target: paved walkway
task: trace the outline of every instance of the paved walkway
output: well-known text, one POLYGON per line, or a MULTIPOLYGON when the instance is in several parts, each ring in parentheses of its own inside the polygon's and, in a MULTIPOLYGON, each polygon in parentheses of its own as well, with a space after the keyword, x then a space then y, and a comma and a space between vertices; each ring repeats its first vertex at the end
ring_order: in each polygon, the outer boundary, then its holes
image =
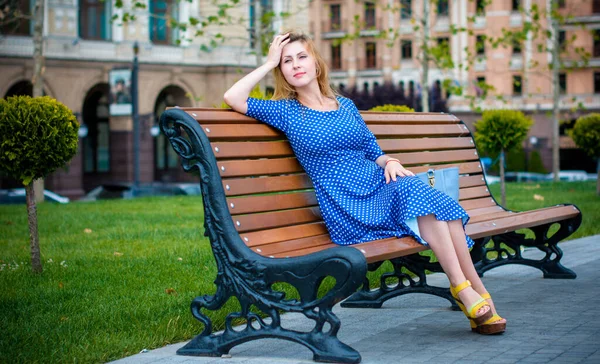
MULTIPOLYGON (((560 244, 564 252, 563 264, 579 274, 576 280, 558 280, 542 279, 540 271, 529 267, 516 265, 501 267, 485 273, 484 282, 492 294, 501 314, 508 320, 507 332, 500 336, 484 336, 472 333, 462 313, 450 310, 447 301, 426 295, 416 294, 391 299, 380 309, 350 309, 337 306, 334 311, 342 321, 339 338, 359 351, 365 364, 420 363, 600 363, 600 272, 598 268, 600 253, 600 235, 560 244)), ((209 364, 250 363, 259 364, 312 363, 312 353, 302 345, 282 340, 264 339, 234 347, 227 358, 177 356, 174 352, 185 343, 172 345, 119 360, 118 364, 141 363, 204 363, 209 364)), ((306 320, 299 315, 287 314, 282 321, 285 327, 308 328, 306 320)), ((435 274, 430 277, 432 285, 448 285, 445 275, 435 274)), ((527 251, 526 256, 539 256, 537 252, 527 251)))

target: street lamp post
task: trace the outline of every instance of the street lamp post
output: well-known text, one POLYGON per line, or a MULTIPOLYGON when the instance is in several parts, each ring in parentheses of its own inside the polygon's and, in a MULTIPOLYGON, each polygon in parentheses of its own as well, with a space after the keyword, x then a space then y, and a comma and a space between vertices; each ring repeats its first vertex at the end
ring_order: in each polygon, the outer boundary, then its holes
POLYGON ((138 61, 139 45, 136 40, 132 48, 134 53, 132 75, 132 106, 133 128, 134 171, 133 194, 135 194, 139 185, 140 166, 139 165, 140 141, 139 127, 138 94, 138 61))

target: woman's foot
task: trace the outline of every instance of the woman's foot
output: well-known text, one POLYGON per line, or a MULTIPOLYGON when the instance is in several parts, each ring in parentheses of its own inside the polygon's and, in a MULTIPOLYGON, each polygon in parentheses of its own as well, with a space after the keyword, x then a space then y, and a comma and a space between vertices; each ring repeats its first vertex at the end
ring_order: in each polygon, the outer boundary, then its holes
POLYGON ((455 286, 453 284, 450 288, 452 295, 461 309, 472 322, 472 328, 473 324, 477 326, 489 321, 492 318, 493 314, 491 310, 491 306, 471 287, 471 282, 467 280, 455 286))
POLYGON ((491 297, 489 293, 488 292, 484 292, 481 296, 482 298, 487 299, 486 300, 490 306, 493 314, 495 318, 500 318, 493 321, 491 322, 494 323, 507 323, 506 319, 503 318, 499 316, 495 308, 495 306, 491 297))

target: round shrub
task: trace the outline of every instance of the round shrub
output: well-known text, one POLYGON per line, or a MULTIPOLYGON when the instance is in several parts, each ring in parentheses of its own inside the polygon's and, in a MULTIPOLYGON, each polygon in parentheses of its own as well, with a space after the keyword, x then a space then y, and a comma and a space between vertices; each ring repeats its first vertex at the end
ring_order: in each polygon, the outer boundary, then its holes
POLYGON ((483 112, 482 118, 475 123, 475 140, 479 148, 485 152, 493 155, 503 151, 508 151, 521 145, 533 123, 531 119, 525 116, 522 112, 513 110, 489 110, 483 112))
POLYGON ((4 174, 21 181, 28 186, 32 180, 44 177, 66 164, 76 154, 78 143, 78 133, 79 125, 71 110, 53 98, 46 96, 34 98, 27 96, 16 96, 0 100, 0 170, 4 174))
POLYGON ((577 119, 573 128, 570 132, 570 134, 576 145, 585 151, 589 155, 594 158, 600 157, 600 113, 593 113, 581 117, 577 119))
POLYGON ((401 105, 385 104, 386 105, 377 106, 370 109, 369 110, 369 111, 390 112, 414 112, 414 109, 411 108, 405 105, 401 105))
POLYGON ((539 173, 543 174, 547 174, 548 172, 544 166, 541 155, 538 150, 533 150, 530 155, 529 160, 529 172, 539 173))

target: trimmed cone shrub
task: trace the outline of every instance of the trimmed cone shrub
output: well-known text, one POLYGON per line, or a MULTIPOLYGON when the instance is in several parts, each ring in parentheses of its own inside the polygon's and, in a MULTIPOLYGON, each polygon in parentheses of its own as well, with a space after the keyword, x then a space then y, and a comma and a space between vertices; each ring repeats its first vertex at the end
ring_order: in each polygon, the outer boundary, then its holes
POLYGON ((0 99, 0 169, 4 174, 21 181, 25 185, 29 185, 34 179, 43 178, 66 164, 75 154, 77 150, 79 125, 71 110, 53 98, 46 96, 35 98, 27 96, 17 96, 6 99, 0 99))
POLYGON ((600 195, 600 114, 596 113, 592 113, 578 118, 573 128, 569 133, 577 146, 584 150, 590 156, 597 159, 597 171, 598 175, 597 194, 600 195))
POLYGON ((505 204, 504 161, 505 153, 521 146, 523 141, 527 136, 529 130, 533 124, 532 120, 519 111, 511 110, 489 110, 483 112, 482 118, 474 124, 476 130, 474 137, 478 147, 485 153, 491 155, 501 155, 500 162, 500 169, 501 191, 502 204, 505 204))

